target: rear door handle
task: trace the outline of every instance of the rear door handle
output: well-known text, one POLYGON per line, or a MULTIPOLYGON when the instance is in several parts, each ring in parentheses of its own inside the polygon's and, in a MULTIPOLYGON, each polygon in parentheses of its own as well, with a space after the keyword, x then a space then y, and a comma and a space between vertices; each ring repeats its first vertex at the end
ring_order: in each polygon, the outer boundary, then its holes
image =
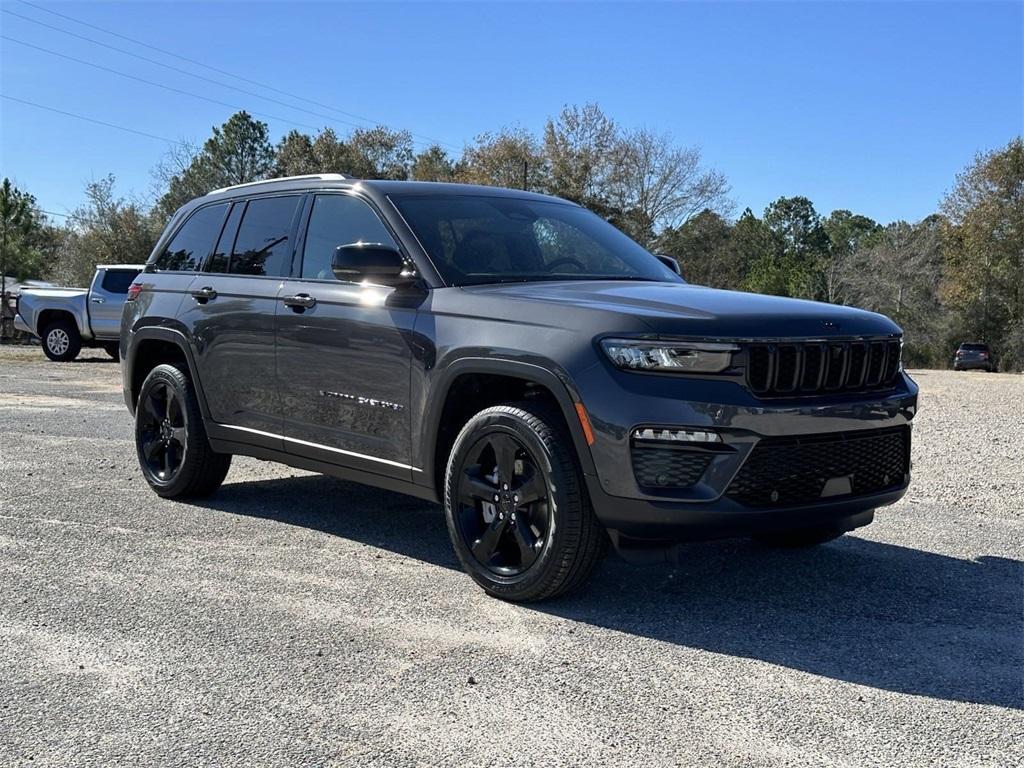
POLYGON ((313 307, 316 303, 316 299, 308 294, 295 294, 297 295, 283 297, 283 302, 285 306, 291 307, 293 311, 300 312, 313 307))
POLYGON ((105 303, 105 299, 101 297, 92 297, 91 300, 92 303, 101 304, 105 303))
POLYGON ((217 297, 217 292, 211 287, 207 286, 191 292, 191 294, 198 303, 203 304, 217 297))

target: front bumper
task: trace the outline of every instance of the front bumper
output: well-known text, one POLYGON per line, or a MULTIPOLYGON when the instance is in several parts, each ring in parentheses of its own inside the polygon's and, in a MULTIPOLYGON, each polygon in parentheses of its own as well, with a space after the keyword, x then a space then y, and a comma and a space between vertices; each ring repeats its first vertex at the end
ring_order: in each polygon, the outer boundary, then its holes
MULTIPOLYGON (((909 426, 917 409, 917 385, 902 373, 895 388, 885 393, 759 401, 738 383, 663 376, 656 377, 593 369, 585 392, 581 393, 597 438, 590 448, 596 474, 587 480, 596 515, 613 534, 639 538, 683 540, 729 537, 795 528, 844 526, 843 521, 900 499, 909 485, 909 426), (737 492, 734 483, 760 442, 767 440, 760 455, 776 451, 774 444, 796 437, 808 443, 804 456, 826 455, 830 445, 821 442, 834 437, 837 441, 906 432, 906 467, 873 485, 857 482, 854 470, 826 473, 843 477, 822 477, 821 497, 783 496, 778 503, 752 504, 737 492), (715 431, 722 439, 696 481, 682 487, 657 488, 642 484, 635 469, 634 430, 648 426, 715 431)), ((789 470, 783 465, 778 472, 784 478, 789 470)))

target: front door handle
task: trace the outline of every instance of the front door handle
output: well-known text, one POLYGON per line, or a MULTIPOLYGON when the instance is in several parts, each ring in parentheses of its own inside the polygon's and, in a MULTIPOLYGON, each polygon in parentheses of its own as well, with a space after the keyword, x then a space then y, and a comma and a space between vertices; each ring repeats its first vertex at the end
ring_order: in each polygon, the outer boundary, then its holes
POLYGON ((283 301, 284 305, 292 308, 296 312, 302 312, 306 309, 312 308, 316 303, 316 299, 308 294, 295 294, 297 295, 283 297, 283 301))
POLYGON ((217 297, 217 292, 211 286, 207 286, 191 292, 192 297, 197 301, 197 303, 203 304, 217 297))

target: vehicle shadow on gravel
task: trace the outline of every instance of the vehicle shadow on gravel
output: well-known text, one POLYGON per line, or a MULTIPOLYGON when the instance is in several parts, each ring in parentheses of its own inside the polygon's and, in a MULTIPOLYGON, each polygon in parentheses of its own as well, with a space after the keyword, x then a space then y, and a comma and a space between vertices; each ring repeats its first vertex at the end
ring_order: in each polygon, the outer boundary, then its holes
MULTIPOLYGON (((693 648, 754 659, 878 689, 958 701, 1022 708, 1024 562, 996 557, 964 560, 861 538, 855 534, 810 550, 777 552, 740 540, 681 546, 678 565, 633 567, 610 554, 584 591, 569 597, 522 607, 535 610, 596 626, 693 648)), ((458 569, 439 507, 412 498, 319 476, 229 484, 201 505, 235 514, 270 519, 373 545, 443 567, 458 569)))

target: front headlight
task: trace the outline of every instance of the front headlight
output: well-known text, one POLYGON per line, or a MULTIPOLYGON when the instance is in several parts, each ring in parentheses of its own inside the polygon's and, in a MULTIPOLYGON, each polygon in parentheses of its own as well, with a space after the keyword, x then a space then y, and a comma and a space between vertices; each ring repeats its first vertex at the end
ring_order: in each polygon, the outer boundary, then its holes
POLYGON ((740 348, 734 344, 705 342, 676 342, 656 340, 612 339, 601 340, 602 348, 614 365, 627 370, 672 372, 717 373, 728 369, 732 362, 732 354, 740 348))

